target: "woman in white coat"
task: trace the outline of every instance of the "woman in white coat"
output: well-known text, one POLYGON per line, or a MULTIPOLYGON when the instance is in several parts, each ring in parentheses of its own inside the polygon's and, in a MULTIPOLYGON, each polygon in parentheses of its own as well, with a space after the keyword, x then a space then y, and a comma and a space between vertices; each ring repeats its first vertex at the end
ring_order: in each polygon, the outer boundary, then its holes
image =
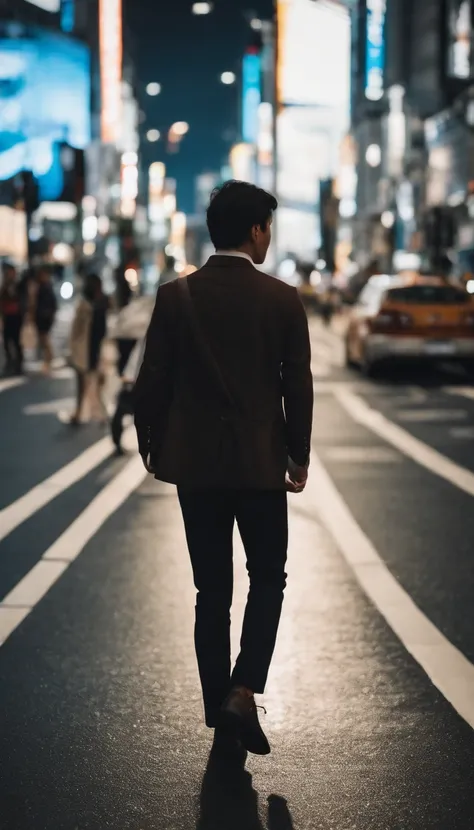
POLYGON ((71 330, 70 341, 70 362, 76 373, 76 408, 70 420, 71 424, 78 425, 81 421, 84 402, 89 393, 94 392, 102 414, 102 420, 107 421, 107 411, 101 396, 99 370, 100 353, 103 340, 106 332, 107 299, 103 293, 101 281, 97 275, 91 274, 86 277, 82 297, 77 307, 71 330))

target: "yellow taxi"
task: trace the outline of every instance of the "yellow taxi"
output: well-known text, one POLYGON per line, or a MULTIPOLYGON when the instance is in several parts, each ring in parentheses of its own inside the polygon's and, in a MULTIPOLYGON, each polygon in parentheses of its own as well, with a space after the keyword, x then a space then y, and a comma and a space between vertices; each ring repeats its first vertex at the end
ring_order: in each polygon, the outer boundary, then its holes
POLYGON ((474 366, 474 300, 468 293, 438 277, 427 277, 414 274, 396 276, 380 275, 371 277, 361 293, 356 305, 351 309, 345 341, 346 364, 351 367, 360 367, 368 376, 383 362, 390 360, 438 360, 442 358, 461 361, 474 366))

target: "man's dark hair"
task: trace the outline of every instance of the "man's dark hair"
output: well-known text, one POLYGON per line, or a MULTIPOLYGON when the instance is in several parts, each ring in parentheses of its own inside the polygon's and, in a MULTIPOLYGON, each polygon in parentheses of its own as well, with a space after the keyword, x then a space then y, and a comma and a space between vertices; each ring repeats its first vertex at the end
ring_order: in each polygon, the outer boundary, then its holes
POLYGON ((264 231, 279 203, 273 195, 254 185, 246 182, 232 180, 226 182, 212 192, 211 199, 207 212, 207 223, 211 240, 217 250, 237 249, 249 240, 252 227, 258 225, 264 231))

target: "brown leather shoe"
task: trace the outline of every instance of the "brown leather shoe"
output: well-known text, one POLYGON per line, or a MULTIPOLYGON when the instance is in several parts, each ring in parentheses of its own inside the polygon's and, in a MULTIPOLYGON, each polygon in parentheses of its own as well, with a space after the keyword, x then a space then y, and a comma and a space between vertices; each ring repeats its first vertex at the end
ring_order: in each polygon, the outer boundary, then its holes
POLYGON ((218 724, 221 729, 238 737, 247 751, 258 755, 268 755, 271 751, 268 740, 260 725, 254 698, 238 690, 232 690, 222 706, 220 711, 218 724))

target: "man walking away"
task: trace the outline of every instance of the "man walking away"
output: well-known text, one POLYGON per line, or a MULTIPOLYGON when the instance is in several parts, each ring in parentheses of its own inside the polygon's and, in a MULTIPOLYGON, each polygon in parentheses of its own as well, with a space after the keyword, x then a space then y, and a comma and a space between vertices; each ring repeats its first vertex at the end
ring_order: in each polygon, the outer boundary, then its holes
POLYGON ((25 310, 21 289, 17 277, 17 272, 15 266, 7 262, 3 266, 3 281, 0 290, 0 313, 3 323, 3 338, 6 361, 5 374, 21 375, 23 370, 23 350, 21 342, 21 335, 25 310))
POLYGON ((308 324, 297 290, 257 270, 253 265, 264 263, 271 238, 272 215, 278 204, 273 196, 248 183, 230 181, 213 193, 207 215, 208 229, 217 253, 198 272, 160 288, 147 337, 145 353, 135 390, 135 417, 140 451, 147 469, 158 479, 177 484, 197 593, 195 643, 203 694, 206 724, 215 730, 213 753, 243 760, 246 751, 266 755, 271 749, 258 721, 254 695, 264 691, 277 634, 285 585, 288 532, 286 491, 301 492, 306 483, 310 451, 313 397, 308 324), (230 612, 233 591, 232 532, 236 521, 245 547, 250 586, 241 639, 241 650, 232 673, 230 662, 230 612))

